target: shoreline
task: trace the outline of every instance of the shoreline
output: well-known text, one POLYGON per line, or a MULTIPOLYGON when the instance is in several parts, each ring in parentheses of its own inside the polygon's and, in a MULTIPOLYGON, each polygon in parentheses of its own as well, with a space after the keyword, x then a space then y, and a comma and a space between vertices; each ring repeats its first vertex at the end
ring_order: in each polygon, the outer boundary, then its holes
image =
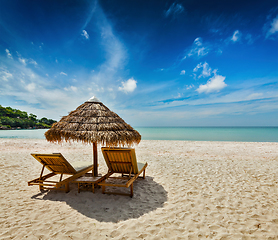
MULTIPOLYGON (((240 141, 218 140, 160 140, 156 139, 150 140, 148 139, 144 140, 143 138, 139 144, 139 145, 143 142, 152 142, 157 141, 174 143, 175 142, 194 142, 199 143, 197 142, 203 143, 201 142, 207 143, 211 143, 209 142, 216 143, 240 143, 255 143, 253 144, 259 143, 257 144, 264 143, 277 143, 278 145, 278 142, 274 141, 253 141, 255 142, 249 141, 240 141)), ((0 136, 0 141, 3 140, 10 140, 29 141, 27 140, 34 141, 45 141, 47 144, 47 140, 46 139, 38 138, 21 138, 17 137, 1 138, 0 136)), ((70 141, 72 142, 63 142, 62 145, 65 144, 78 144, 78 142, 74 141, 70 141)), ((135 148, 138 146, 136 144, 129 147, 135 148)), ((55 144, 59 145, 59 143, 52 143, 55 144)), ((87 144, 91 146, 93 145, 91 144, 87 144)), ((98 147, 101 147, 101 145, 98 145, 98 147)), ((128 147, 130 146, 122 146, 124 147, 128 147)))
MULTIPOLYGON (((101 189, 96 189, 95 195, 91 192, 78 193, 76 184, 70 184, 70 193, 56 192, 47 192, 41 193, 37 186, 27 186, 27 181, 40 176, 41 165, 29 154, 34 153, 46 153, 61 152, 69 162, 92 159, 92 146, 76 142, 59 144, 50 143, 43 139, 16 139, 0 138, 0 167, 4 182, 0 186, 1 200, 0 239, 97 239, 234 239, 278 239, 278 142, 239 142, 143 140, 139 145, 135 146, 137 161, 148 161, 145 180, 141 179, 137 180, 134 185, 134 197, 101 194, 101 189)), ((98 150, 99 164, 99 173, 104 174, 108 171, 99 146, 98 150)))

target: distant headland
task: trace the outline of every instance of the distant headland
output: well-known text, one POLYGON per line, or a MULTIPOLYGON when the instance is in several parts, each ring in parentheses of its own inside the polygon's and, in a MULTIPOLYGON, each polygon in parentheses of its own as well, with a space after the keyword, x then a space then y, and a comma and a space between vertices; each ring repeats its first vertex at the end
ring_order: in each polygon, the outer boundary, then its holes
POLYGON ((51 127, 56 121, 51 119, 47 119, 46 117, 40 118, 42 119, 37 119, 37 116, 31 113, 29 115, 27 112, 16 109, 14 109, 10 107, 2 107, 0 104, 0 130, 5 130, 26 129, 46 129, 51 127))

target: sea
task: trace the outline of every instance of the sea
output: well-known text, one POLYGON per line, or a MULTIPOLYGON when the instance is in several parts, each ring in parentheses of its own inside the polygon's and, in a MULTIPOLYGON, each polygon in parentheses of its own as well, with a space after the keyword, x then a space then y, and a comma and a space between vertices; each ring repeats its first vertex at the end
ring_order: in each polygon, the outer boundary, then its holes
MULTIPOLYGON (((172 140, 195 141, 224 141, 247 142, 278 142, 278 127, 134 127, 141 135, 143 140, 172 140)), ((45 139, 44 134, 48 129, 43 129, 31 130, 0 130, 0 138, 39 139, 45 139)))

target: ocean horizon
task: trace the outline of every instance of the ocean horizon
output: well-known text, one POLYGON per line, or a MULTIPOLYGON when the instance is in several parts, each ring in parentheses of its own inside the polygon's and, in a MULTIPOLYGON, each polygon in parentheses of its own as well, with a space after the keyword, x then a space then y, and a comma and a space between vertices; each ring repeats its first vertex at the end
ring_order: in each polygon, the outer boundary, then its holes
MULTIPOLYGON (((278 142, 278 127, 134 127, 141 135, 143 140, 169 140, 192 141, 224 141, 247 142, 278 142)), ((23 129, 19 130, 0 130, 0 138, 8 138, 31 139, 45 139, 44 134, 48 129, 23 129)))

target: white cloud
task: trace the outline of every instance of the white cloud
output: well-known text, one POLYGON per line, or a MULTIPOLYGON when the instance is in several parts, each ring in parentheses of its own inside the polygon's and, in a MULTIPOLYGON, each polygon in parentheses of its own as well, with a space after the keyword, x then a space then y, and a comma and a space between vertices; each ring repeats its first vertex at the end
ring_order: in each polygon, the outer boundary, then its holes
MULTIPOLYGON (((89 78, 91 83, 89 84, 99 86, 93 89, 101 91, 108 91, 108 88, 112 88, 116 90, 120 89, 117 83, 117 80, 122 78, 122 74, 125 74, 125 69, 124 67, 127 62, 127 52, 124 45, 118 37, 114 34, 113 29, 110 23, 100 7, 96 4, 97 11, 97 15, 98 21, 96 22, 96 26, 98 29, 101 37, 100 42, 100 46, 104 54, 105 61, 100 64, 97 69, 92 70, 89 78)), ((118 91, 109 91, 108 97, 115 98, 118 91)))
POLYGON ((197 72, 199 68, 203 67, 202 66, 202 63, 199 63, 193 70, 193 72, 197 72))
POLYGON ((68 75, 64 72, 60 72, 60 75, 64 75, 66 76, 68 75))
POLYGON ((4 68, 0 68, 0 80, 6 81, 6 82, 13 78, 13 76, 8 70, 4 68))
POLYGON ((201 84, 197 90, 195 90, 199 93, 205 93, 218 92, 227 86, 227 85, 224 81, 226 77, 219 75, 218 76, 215 72, 215 75, 207 81, 208 82, 204 85, 201 84))
POLYGON ((209 77, 211 74, 211 70, 212 70, 209 66, 207 62, 206 61, 203 65, 203 69, 202 74, 198 77, 209 77))
POLYGON ((31 92, 35 92, 34 91, 36 87, 36 84, 35 83, 31 83, 27 85, 25 86, 27 87, 25 87, 27 91, 31 92))
POLYGON ((278 16, 277 14, 276 18, 274 18, 271 24, 270 28, 267 33, 266 36, 267 38, 272 35, 276 33, 277 31, 278 33, 278 16))
POLYGON ((114 70, 120 67, 126 57, 126 55, 123 44, 119 41, 119 40, 114 34, 111 26, 107 24, 106 26, 101 28, 102 43, 105 47, 105 51, 106 51, 108 56, 108 60, 106 63, 108 68, 111 68, 111 70, 114 70))
POLYGON ((127 93, 133 92, 136 89, 137 85, 137 81, 132 78, 128 79, 126 82, 122 82, 122 87, 117 88, 119 89, 119 90, 124 92, 127 93))
POLYGON ((36 61, 32 59, 31 60, 30 58, 29 63, 34 65, 37 66, 38 65, 36 61))
POLYGON ((67 87, 69 88, 65 87, 64 90, 66 91, 72 91, 76 92, 78 90, 77 87, 73 86, 67 87))
POLYGON ((19 62, 20 62, 24 65, 28 64, 27 63, 27 59, 25 59, 20 57, 18 58, 19 62))
MULTIPOLYGON (((250 79, 248 84, 245 83, 237 84, 237 89, 234 91, 227 91, 226 94, 201 95, 197 98, 192 98, 180 99, 179 101, 173 100, 172 102, 168 102, 168 101, 163 104, 156 105, 154 108, 159 109, 178 109, 181 113, 181 107, 187 109, 192 106, 191 110, 193 111, 200 107, 206 109, 223 107, 224 112, 231 114, 236 113, 236 114, 240 113, 231 106, 237 105, 247 109, 247 112, 252 112, 257 111, 250 106, 257 105, 257 110, 260 112, 265 112, 269 111, 268 106, 273 112, 273 109, 278 110, 278 91, 271 86, 270 88, 269 84, 265 89, 264 83, 269 82, 273 83, 273 82, 277 83, 277 79, 270 79, 264 78, 264 82, 262 79, 250 79), (256 92, 258 88, 260 88, 260 92, 256 92)), ((188 91, 192 86, 186 86, 188 91)))
POLYGON ((186 86, 186 90, 189 90, 193 88, 194 86, 192 83, 191 85, 187 86, 189 85, 186 86))
POLYGON ((204 55, 208 54, 208 49, 204 48, 206 47, 203 47, 199 48, 197 52, 198 56, 206 56, 204 55))
POLYGON ((21 54, 17 52, 19 62, 23 64, 25 66, 28 64, 34 64, 32 65, 37 66, 38 64, 36 61, 30 58, 29 60, 21 56, 21 54))
POLYGON ((187 71, 183 70, 180 72, 180 75, 185 75, 185 72, 187 71))
POLYGON ((193 56, 202 57, 208 54, 210 49, 209 48, 209 47, 204 45, 201 38, 200 39, 199 37, 194 40, 192 48, 191 48, 187 54, 182 60, 183 60, 187 57, 186 56, 190 57, 193 56))
POLYGON ((199 63, 193 70, 193 72, 199 72, 197 71, 201 68, 203 69, 201 73, 198 77, 198 78, 205 77, 203 78, 211 76, 211 73, 212 69, 210 68, 208 63, 206 62, 202 63, 199 63))
POLYGON ((264 97, 263 96, 263 94, 261 93, 253 93, 249 95, 246 97, 246 100, 254 100, 260 98, 264 97))
POLYGON ((167 17, 172 16, 176 17, 175 16, 178 14, 182 13, 184 11, 184 7, 180 4, 176 3, 173 3, 170 7, 165 13, 166 18, 167 17))
POLYGON ((9 50, 7 49, 5 50, 8 58, 13 59, 13 58, 9 50))
MULTIPOLYGON (((41 111, 42 117, 46 115, 42 112, 52 112, 53 116, 55 115, 55 118, 59 117, 63 114, 68 113, 64 109, 71 110, 70 106, 75 105, 77 106, 80 101, 80 94, 75 96, 75 89, 73 86, 71 94, 66 94, 66 92, 58 87, 55 87, 55 82, 45 78, 45 74, 40 75, 36 73, 31 69, 15 60, 13 60, 8 66, 0 67, 0 99, 13 98, 15 101, 20 100, 21 102, 25 102, 25 108, 29 108, 33 103, 41 107, 32 110, 41 111), (51 111, 48 109, 52 109, 51 111)), ((87 93, 85 87, 84 89, 83 94, 86 95, 87 93)))
POLYGON ((240 30, 236 30, 233 34, 232 38, 231 36, 231 41, 236 42, 240 40, 241 34, 239 31, 240 30))
POLYGON ((86 30, 83 30, 81 35, 87 40, 89 39, 89 35, 86 30))
POLYGON ((37 76, 33 73, 30 73, 29 76, 30 79, 35 79, 36 77, 37 76))
POLYGON ((202 39, 201 38, 197 38, 194 40, 194 44, 198 46, 202 46, 202 39))

